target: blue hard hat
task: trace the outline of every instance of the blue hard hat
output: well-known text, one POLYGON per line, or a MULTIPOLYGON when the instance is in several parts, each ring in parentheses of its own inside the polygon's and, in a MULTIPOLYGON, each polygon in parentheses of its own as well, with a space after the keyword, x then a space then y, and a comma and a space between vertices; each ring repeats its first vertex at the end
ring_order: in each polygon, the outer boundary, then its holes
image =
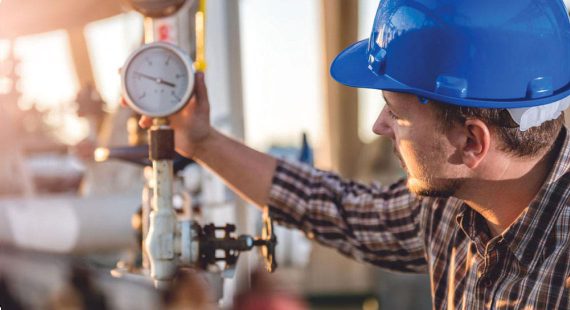
POLYGON ((331 76, 339 82, 348 86, 406 92, 437 101, 464 106, 487 108, 512 108, 536 106, 554 102, 570 95, 570 21, 563 0, 381 0, 375 18, 370 38, 353 44, 340 53, 331 65, 331 76))

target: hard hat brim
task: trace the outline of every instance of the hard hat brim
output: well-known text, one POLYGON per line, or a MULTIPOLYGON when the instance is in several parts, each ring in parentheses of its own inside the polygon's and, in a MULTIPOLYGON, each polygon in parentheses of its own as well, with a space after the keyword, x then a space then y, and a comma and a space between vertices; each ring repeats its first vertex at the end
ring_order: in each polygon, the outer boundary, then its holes
POLYGON ((479 99, 451 97, 417 88, 411 87, 400 82, 384 74, 376 74, 368 68, 368 39, 357 42, 348 47, 339 54, 332 63, 330 69, 330 74, 336 81, 349 87, 364 88, 410 93, 430 99, 445 103, 463 106, 483 108, 516 108, 537 106, 554 102, 570 96, 570 84, 547 97, 534 99, 525 98, 509 100, 483 100, 479 99))
POLYGON ((347 86, 361 88, 366 88, 387 90, 400 91, 410 90, 409 88, 385 75, 378 75, 372 72, 368 67, 368 55, 367 53, 368 39, 355 43, 343 50, 335 59, 331 65, 330 70, 331 76, 338 82, 347 86))

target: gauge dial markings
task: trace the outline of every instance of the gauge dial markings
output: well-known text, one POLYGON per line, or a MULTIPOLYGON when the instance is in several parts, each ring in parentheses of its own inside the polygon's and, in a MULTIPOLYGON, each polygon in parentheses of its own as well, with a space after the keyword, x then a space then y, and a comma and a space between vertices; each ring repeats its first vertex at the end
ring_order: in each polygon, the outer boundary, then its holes
POLYGON ((181 101, 182 99, 178 96, 176 94, 173 90, 171 93, 171 94, 176 100, 181 101))

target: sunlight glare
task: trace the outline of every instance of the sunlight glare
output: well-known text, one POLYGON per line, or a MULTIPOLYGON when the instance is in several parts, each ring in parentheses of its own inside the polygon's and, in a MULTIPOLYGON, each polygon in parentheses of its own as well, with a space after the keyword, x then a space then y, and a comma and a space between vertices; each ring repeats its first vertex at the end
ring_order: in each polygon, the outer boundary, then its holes
POLYGON ((93 71, 101 97, 106 102, 108 110, 112 111, 119 106, 120 94, 120 76, 118 71, 124 63, 130 52, 140 45, 142 39, 143 29, 143 20, 139 13, 128 13, 91 23, 86 26, 85 33, 91 56, 91 61, 93 65, 93 71))
POLYGON ((38 109, 43 109, 52 108, 61 104, 74 101, 76 95, 79 89, 79 85, 74 72, 66 32, 62 30, 43 34, 19 38, 15 44, 15 55, 22 61, 20 65, 20 74, 22 78, 19 85, 19 89, 22 93, 22 100, 26 102, 33 102, 37 104, 38 109))

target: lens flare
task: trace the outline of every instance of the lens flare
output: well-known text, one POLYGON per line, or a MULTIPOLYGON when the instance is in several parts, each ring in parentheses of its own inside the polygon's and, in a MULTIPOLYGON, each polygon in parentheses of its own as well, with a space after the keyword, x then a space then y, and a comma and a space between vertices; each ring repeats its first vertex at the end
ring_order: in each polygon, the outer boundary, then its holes
POLYGON ((100 147, 94 151, 94 158, 96 162, 102 162, 108 159, 109 155, 110 152, 108 148, 100 147))

